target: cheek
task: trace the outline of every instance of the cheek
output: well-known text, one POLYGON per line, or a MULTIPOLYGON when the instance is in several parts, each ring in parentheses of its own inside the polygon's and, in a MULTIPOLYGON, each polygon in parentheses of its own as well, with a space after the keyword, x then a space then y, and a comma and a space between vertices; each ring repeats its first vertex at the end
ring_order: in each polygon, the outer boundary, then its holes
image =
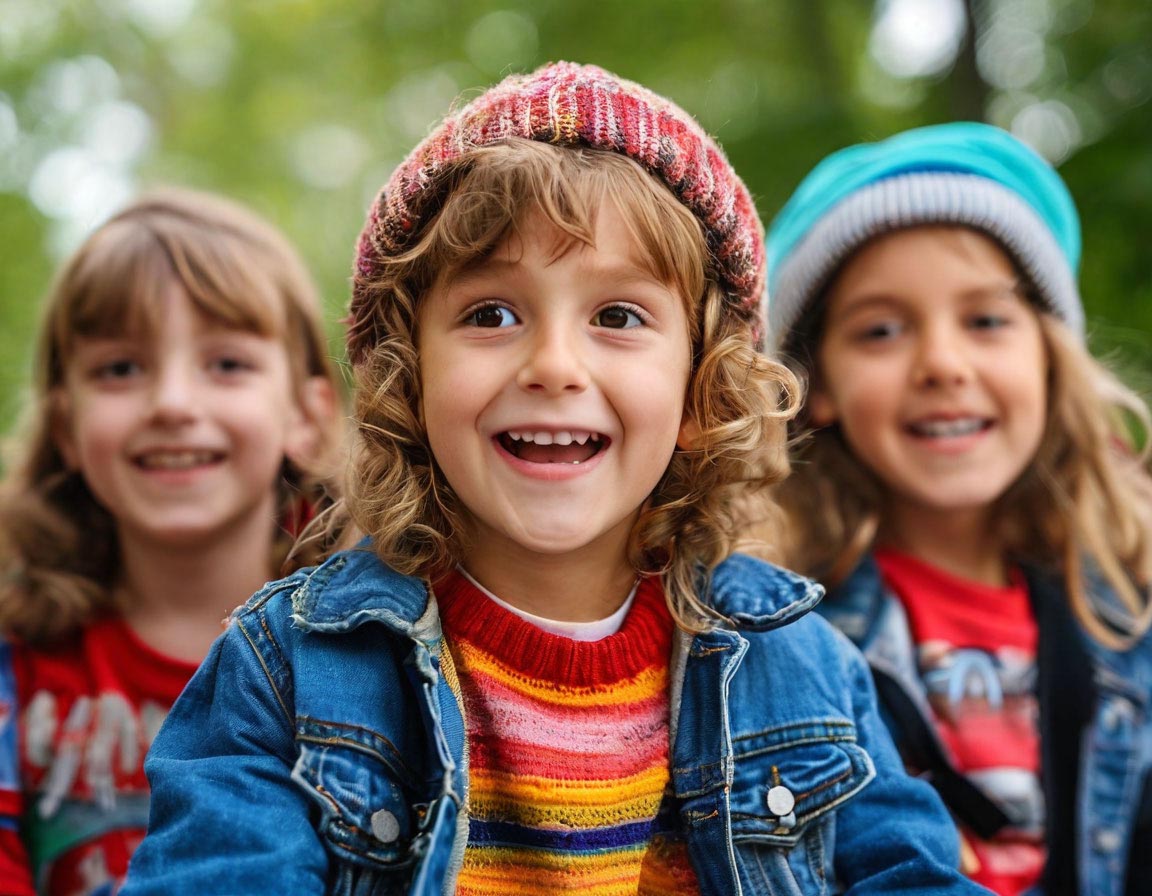
POLYGON ((1047 424, 1050 395, 1050 360, 1038 329, 1031 344, 1021 346, 1014 354, 1015 364, 1007 363, 998 367, 1003 394, 1011 395, 1017 414, 1028 424, 1030 436, 1038 447, 1047 424))
POLYGON ((82 407, 76 411, 64 429, 66 439, 76 463, 80 465, 89 464, 109 454, 122 444, 126 436, 126 428, 116 407, 105 404, 99 409, 82 407))
POLYGON ((820 352, 819 365, 809 401, 813 418, 822 417, 821 425, 839 421, 842 425, 850 427, 877 417, 891 415, 903 397, 907 375, 902 361, 891 358, 882 359, 855 352, 850 348, 837 343, 835 348, 820 352))
POLYGON ((1022 389, 1017 401, 1022 410, 1021 414, 1027 425, 1027 436, 1030 441, 1033 453, 1038 451, 1047 427, 1049 396, 1049 387, 1046 373, 1042 376, 1021 381, 1029 388, 1022 389))
POLYGON ((654 376, 649 372, 642 373, 638 371, 635 379, 622 378, 614 381, 610 401, 625 428, 660 450, 667 449, 669 459, 685 424, 685 403, 688 385, 687 364, 680 370, 674 370, 667 376, 654 376))

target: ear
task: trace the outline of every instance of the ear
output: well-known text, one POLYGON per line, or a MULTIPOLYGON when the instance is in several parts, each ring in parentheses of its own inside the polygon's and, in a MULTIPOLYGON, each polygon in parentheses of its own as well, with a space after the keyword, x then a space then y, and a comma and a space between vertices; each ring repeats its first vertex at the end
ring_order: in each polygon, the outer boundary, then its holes
POLYGON ((73 434, 71 398, 64 387, 55 387, 48 396, 49 435, 53 445, 61 457, 67 470, 71 472, 79 470, 79 455, 73 434))
POLYGON ((837 420, 838 414, 834 400, 822 386, 815 382, 811 384, 807 399, 807 409, 809 422, 815 428, 822 428, 830 425, 837 420))
POLYGON ((323 442, 323 433, 333 422, 340 407, 334 385, 327 377, 313 375, 305 380, 300 390, 295 417, 286 436, 285 454, 290 461, 303 465, 315 458, 323 442))
POLYGON ((677 436, 676 445, 679 449, 687 451, 694 450, 699 447, 701 439, 701 430, 695 418, 685 411, 677 436))

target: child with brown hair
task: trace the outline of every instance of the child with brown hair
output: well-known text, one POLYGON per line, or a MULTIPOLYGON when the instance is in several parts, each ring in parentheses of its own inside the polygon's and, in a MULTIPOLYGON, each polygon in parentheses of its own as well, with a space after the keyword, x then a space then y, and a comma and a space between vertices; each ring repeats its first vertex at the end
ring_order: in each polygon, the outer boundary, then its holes
POLYGON ((790 523, 769 537, 793 540, 783 559, 832 588, 819 609, 862 648, 872 667, 886 719, 909 766, 932 781, 958 820, 965 843, 965 867, 975 879, 1001 894, 1035 893, 1110 896, 1152 893, 1149 839, 1152 835, 1152 601, 1152 479, 1145 468, 1150 430, 1147 408, 1086 350, 1076 277, 1081 237, 1075 205, 1059 175, 1033 151, 997 127, 956 122, 908 131, 880 143, 854 146, 829 156, 808 175, 774 223, 769 237, 772 335, 778 351, 811 387, 797 426, 794 474, 779 490, 790 523))
POLYGON ((124 896, 160 893, 670 893, 946 893, 975 891, 956 871, 955 837, 931 789, 905 775, 878 719, 863 661, 810 610, 821 592, 802 578, 731 552, 743 505, 786 472, 784 422, 794 408, 792 377, 755 351, 764 278, 762 232, 748 194, 716 145, 687 114, 664 99, 595 67, 560 63, 507 79, 446 119, 400 166, 374 204, 358 245, 348 341, 356 382, 357 441, 347 498, 353 521, 371 537, 362 546, 266 588, 239 613, 169 717, 147 764, 154 798, 149 835, 134 860, 124 896))
POLYGON ((143 757, 164 716, 222 628, 223 617, 282 568, 293 534, 324 498, 324 486, 341 439, 336 377, 326 349, 318 296, 288 241, 255 214, 221 197, 167 189, 142 196, 94 232, 63 267, 47 304, 37 347, 33 399, 0 491, 0 746, 0 889, 6 894, 87 894, 106 891, 125 876, 130 855, 144 835, 149 808, 143 757))

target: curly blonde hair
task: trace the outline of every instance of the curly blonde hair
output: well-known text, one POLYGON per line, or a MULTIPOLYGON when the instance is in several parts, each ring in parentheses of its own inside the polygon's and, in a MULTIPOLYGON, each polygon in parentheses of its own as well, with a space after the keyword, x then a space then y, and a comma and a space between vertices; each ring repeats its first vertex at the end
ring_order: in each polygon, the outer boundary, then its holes
MULTIPOLYGON (((1147 470, 1152 423, 1146 404, 1088 352, 1069 327, 1051 314, 1037 311, 1049 365, 1047 422, 1036 456, 1017 480, 997 500, 993 515, 1007 556, 1019 561, 1062 570, 1072 611, 1083 628, 1100 643, 1119 650, 1133 645, 1152 625, 1152 478, 1147 470), (1102 575, 1120 600, 1120 608, 1098 600, 1086 581, 1086 560, 1102 575)), ((884 485, 856 458, 835 426, 812 430, 805 407, 793 422, 793 474, 775 490, 786 521, 769 556, 833 586, 843 581, 872 543, 880 527, 884 485)), ((820 376, 814 359, 824 326, 819 313, 811 314, 787 340, 781 356, 802 382, 820 376)))
MULTIPOLYGON (((67 638, 99 615, 117 609, 115 592, 119 561, 116 521, 92 494, 80 472, 68 468, 54 438, 66 368, 78 338, 148 331, 163 312, 172 283, 178 284, 201 312, 228 325, 285 341, 294 385, 300 390, 306 378, 324 377, 338 395, 336 372, 327 348, 318 295, 302 262, 284 237, 255 213, 217 196, 169 188, 142 196, 94 232, 60 271, 45 306, 35 352, 32 392, 9 450, 10 457, 0 488, 0 631, 37 646, 67 638)), ((295 534, 328 498, 337 451, 344 438, 337 415, 319 423, 320 443, 308 463, 285 460, 279 489, 280 513, 268 568, 274 574, 288 555, 295 534)), ((314 558, 301 554, 292 563, 303 564, 314 558)))
POLYGON ((693 450, 677 450, 630 534, 629 558, 639 575, 661 575, 672 614, 684 629, 701 630, 716 623, 717 615, 700 600, 701 576, 730 553, 749 516, 767 514, 767 487, 787 475, 786 422, 798 408, 798 391, 792 374, 754 349, 750 316, 736 309, 716 281, 699 222, 664 185, 628 157, 610 152, 511 139, 470 151, 434 186, 436 210, 404 253, 387 258, 371 276, 359 272, 356 285, 374 306, 381 339, 355 368, 355 440, 347 493, 348 510, 354 523, 373 538, 375 552, 386 564, 406 574, 433 576, 457 563, 466 545, 465 509, 443 476, 430 449, 421 418, 421 385, 418 373, 417 305, 437 278, 449 276, 490 253, 531 214, 539 214, 570 239, 593 246, 597 208, 610 201, 617 207, 652 274, 685 296, 694 358, 685 411, 701 431, 693 450))

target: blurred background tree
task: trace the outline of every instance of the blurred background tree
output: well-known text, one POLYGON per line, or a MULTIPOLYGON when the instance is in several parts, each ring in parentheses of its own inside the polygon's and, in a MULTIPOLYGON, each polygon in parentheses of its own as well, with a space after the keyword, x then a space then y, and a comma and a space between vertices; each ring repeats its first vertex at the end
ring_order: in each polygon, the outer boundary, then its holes
MULTIPOLYGON (((882 138, 900 129, 958 118, 986 120, 1011 130, 1057 164, 1077 197, 1084 223, 1085 251, 1081 282, 1095 349, 1118 356, 1139 388, 1152 383, 1152 4, 1145 0, 632 0, 405 0, 0 0, 0 426, 11 422, 27 372, 37 308, 57 263, 88 231, 144 186, 173 183, 223 191, 253 205, 288 231, 312 266, 335 322, 345 304, 352 247, 366 208, 389 172, 457 96, 467 97, 504 75, 559 58, 596 63, 674 98, 718 136, 769 221, 799 179, 821 155, 849 143, 882 138)), ((333 352, 341 350, 334 322, 333 352)))

